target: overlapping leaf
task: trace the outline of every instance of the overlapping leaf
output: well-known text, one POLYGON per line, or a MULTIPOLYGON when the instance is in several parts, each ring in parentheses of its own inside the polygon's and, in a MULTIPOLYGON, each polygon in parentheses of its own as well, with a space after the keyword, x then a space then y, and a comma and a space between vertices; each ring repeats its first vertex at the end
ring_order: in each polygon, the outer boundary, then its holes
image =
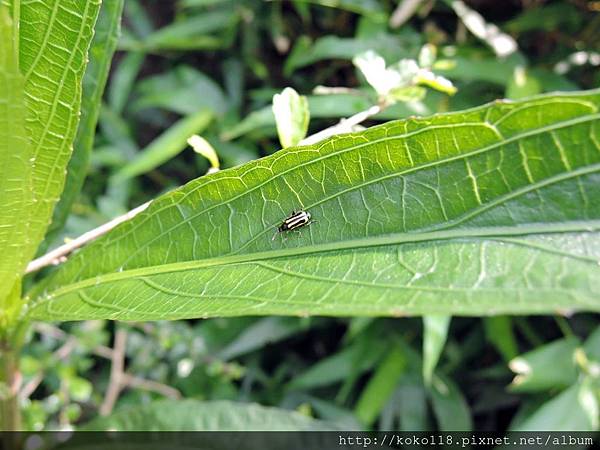
POLYGON ((120 27, 120 21, 124 0, 103 2, 95 28, 94 38, 89 50, 89 60, 83 80, 83 85, 81 109, 81 118, 73 146, 73 154, 68 163, 67 176, 63 193, 55 209, 52 222, 46 237, 46 244, 53 239, 63 226, 74 202, 82 187, 88 168, 89 160, 91 155, 100 108, 102 94, 107 80, 112 57, 116 48, 120 27))
POLYGON ((0 73, 2 89, 0 95, 0 133, 2 168, 0 203, 4 212, 0 224, 0 247, 3 253, 3 261, 0 267, 0 302, 10 293, 12 305, 3 305, 4 312, 17 307, 14 300, 19 298, 19 278, 26 263, 33 255, 48 226, 54 206, 63 188, 66 170, 79 117, 79 106, 81 99, 81 81, 86 63, 86 56, 99 6, 99 0, 86 2, 56 0, 42 3, 29 1, 11 2, 11 18, 3 5, 1 23, 0 73))
MULTIPOLYGON (((25 130, 24 84, 19 70, 16 43, 13 32, 16 28, 11 19, 7 8, 0 3, 0 165, 1 169, 0 184, 0 207, 3 211, 0 215, 0 246, 2 253, 0 260, 0 304, 3 310, 9 307, 2 301, 10 292, 32 253, 28 227, 30 212, 33 205, 33 197, 31 189, 31 159, 33 155, 25 130)), ((3 317, 0 312, 0 322, 3 317)))
POLYGON ((30 317, 49 319, 109 318, 130 320, 270 314, 377 315, 432 314, 469 315, 546 312, 558 310, 600 310, 600 123, 600 91, 574 94, 544 96, 520 102, 499 102, 463 112, 393 122, 358 133, 336 137, 313 146, 287 149, 264 159, 202 178, 156 200, 143 214, 118 228, 74 256, 31 295, 30 317), (317 222, 294 233, 271 240, 276 226, 294 209, 309 210, 317 222))
POLYGON ((79 119, 83 76, 86 66, 87 54, 100 4, 99 0, 82 1, 72 0, 53 0, 44 2, 20 1, 20 68, 25 80, 25 102, 27 109, 26 130, 32 144, 35 161, 33 168, 33 189, 36 206, 33 210, 34 224, 31 233, 32 241, 39 242, 49 223, 53 209, 63 189, 67 164, 71 155, 73 142, 79 119))

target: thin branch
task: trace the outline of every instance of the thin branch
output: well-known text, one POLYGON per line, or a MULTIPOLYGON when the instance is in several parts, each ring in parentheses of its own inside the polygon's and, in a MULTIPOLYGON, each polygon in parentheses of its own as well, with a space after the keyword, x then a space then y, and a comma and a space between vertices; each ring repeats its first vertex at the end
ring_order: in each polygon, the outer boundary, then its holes
POLYGON ((123 384, 130 387, 142 389, 148 391, 155 392, 167 397, 175 399, 180 399, 182 396, 179 390, 159 382, 142 378, 126 373, 124 373, 122 377, 123 384))
POLYGON ((102 404, 99 410, 100 415, 105 416, 109 415, 112 411, 123 386, 123 382, 125 355, 127 332, 122 329, 118 329, 115 333, 115 338, 109 384, 102 404))
POLYGON ((19 394, 22 401, 23 400, 28 399, 35 391, 44 379, 44 372, 39 372, 29 381, 22 387, 19 394))
MULTIPOLYGON (((180 391, 172 387, 165 384, 126 373, 122 364, 119 369, 119 362, 116 367, 114 364, 111 368, 111 379, 110 384, 116 387, 118 378, 119 391, 117 394, 125 387, 135 388, 158 393, 166 397, 176 399, 182 398, 180 391)), ((34 326, 35 331, 58 340, 65 340, 64 344, 53 353, 57 358, 64 359, 79 345, 77 338, 71 335, 59 328, 49 324, 43 323, 36 323, 34 326)), ((101 345, 94 347, 91 352, 96 355, 104 358, 114 360, 113 355, 120 356, 114 352, 119 348, 123 348, 124 353, 124 343, 120 341, 123 337, 121 332, 120 337, 115 336, 115 350, 105 346, 101 345)), ((29 398, 44 379, 44 373, 40 372, 33 377, 21 390, 20 395, 21 399, 29 398)), ((140 324, 133 324, 145 332, 149 332, 148 328, 141 326, 146 324, 142 323, 140 324)), ((113 386, 112 395, 117 391, 113 386)), ((119 360, 124 361, 124 354, 119 360)), ((110 390, 110 386, 107 392, 107 397, 110 390)))
POLYGON ((150 205, 149 201, 116 218, 92 230, 46 254, 45 255, 30 262, 26 269, 26 273, 34 272, 46 266, 53 265, 57 265, 65 261, 68 255, 75 250, 92 241, 116 227, 118 225, 134 217, 146 209, 150 205))
POLYGON ((328 86, 318 85, 313 90, 313 95, 333 95, 346 94, 353 95, 361 97, 365 97, 366 93, 358 89, 345 87, 333 86, 332 87, 328 86))
POLYGON ((389 24, 391 28, 398 28, 411 18, 415 13, 419 7, 423 0, 404 0, 400 2, 390 18, 389 24))
POLYGON ((69 336, 68 338, 62 346, 53 353, 58 359, 63 360, 67 358, 70 354, 77 346, 77 339, 73 336, 69 336))
POLYGON ((352 132, 353 128, 371 117, 381 112, 388 105, 382 104, 378 104, 371 107, 348 118, 343 119, 337 124, 331 127, 327 128, 304 139, 298 145, 311 145, 333 136, 340 134, 352 132))

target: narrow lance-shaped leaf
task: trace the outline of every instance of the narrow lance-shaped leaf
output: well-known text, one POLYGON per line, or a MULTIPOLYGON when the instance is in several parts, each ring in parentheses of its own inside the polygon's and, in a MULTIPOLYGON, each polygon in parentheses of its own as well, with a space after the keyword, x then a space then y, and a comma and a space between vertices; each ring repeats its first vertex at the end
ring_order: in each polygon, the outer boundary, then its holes
POLYGON ((459 388, 451 379, 435 375, 429 392, 431 405, 439 427, 440 431, 462 431, 464 432, 472 430, 472 420, 467 402, 459 388))
POLYGON ((406 358, 401 349, 397 347, 393 347, 388 354, 377 368, 362 392, 354 410, 356 417, 363 423, 367 425, 372 425, 379 415, 391 396, 398 383, 401 376, 405 373, 406 367, 406 358))
POLYGON ((187 140, 193 135, 202 131, 209 125, 214 115, 209 110, 203 109, 194 114, 182 118, 155 139, 144 149, 139 152, 133 160, 123 167, 116 173, 115 178, 120 180, 134 177, 145 173, 168 161, 185 149, 188 145, 187 140))
POLYGON ((594 398, 589 379, 583 379, 544 403, 521 423, 514 427, 511 427, 511 431, 586 431, 598 431, 598 400, 594 398), (590 409, 595 410, 593 415, 589 414, 590 409), (591 409, 588 403, 592 403, 591 409))
POLYGON ((430 384, 434 371, 445 344, 447 338, 451 317, 444 315, 428 315, 423 317, 424 332, 423 343, 423 377, 427 385, 430 384))
POLYGON ((18 67, 18 58, 13 31, 13 25, 8 8, 0 3, 0 172, 0 247, 2 254, 0 261, 0 324, 8 318, 3 317, 11 307, 4 301, 20 276, 34 249, 30 240, 28 227, 33 200, 31 189, 31 159, 33 154, 25 129, 24 83, 18 67))
POLYGON ((91 155, 102 96, 107 79, 111 62, 117 43, 124 0, 114 0, 103 2, 95 29, 95 34, 89 50, 89 60, 83 81, 83 91, 81 109, 81 116, 73 148, 73 154, 68 163, 67 176, 63 193, 54 211, 53 218, 45 241, 49 244, 51 240, 63 226, 74 202, 80 191, 87 173, 89 160, 91 155))
POLYGON ((518 348, 517 339, 512 328, 512 318, 508 316, 503 316, 499 315, 499 316, 485 318, 483 323, 487 340, 491 343, 502 356, 506 363, 518 355, 518 348))
POLYGON ((79 1, 75 0, 50 0, 42 2, 20 2, 20 68, 25 80, 25 101, 27 109, 26 130, 32 144, 35 160, 33 166, 33 191, 36 204, 32 212, 34 220, 29 232, 33 244, 38 245, 50 221, 53 209, 64 187, 66 168, 72 152, 72 147, 79 119, 83 76, 86 68, 87 53, 93 34, 93 29, 100 5, 100 0, 79 1))
POLYGON ((467 111, 392 122, 358 133, 338 136, 313 146, 286 149, 269 157, 196 180, 156 200, 143 214, 117 228, 73 257, 31 293, 30 317, 61 320, 103 318, 132 320, 269 314, 374 315, 432 314, 461 315, 545 313, 561 310, 600 310, 600 174, 600 90, 564 95, 550 95, 519 102, 498 102, 467 111), (310 211, 315 223, 272 238, 277 226, 294 210, 310 211))

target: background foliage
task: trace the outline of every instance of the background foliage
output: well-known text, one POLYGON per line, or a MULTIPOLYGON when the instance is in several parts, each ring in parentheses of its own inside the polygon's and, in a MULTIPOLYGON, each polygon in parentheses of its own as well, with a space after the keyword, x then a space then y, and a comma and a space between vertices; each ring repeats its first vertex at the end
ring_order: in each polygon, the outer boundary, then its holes
MULTIPOLYGON (((127 0, 124 4, 122 33, 101 106, 82 118, 67 186, 43 248, 51 248, 209 171, 209 161, 190 150, 186 142, 191 133, 200 133, 216 150, 225 169, 272 153, 280 148, 270 101, 287 85, 306 96, 310 114, 309 134, 369 107, 378 99, 351 61, 365 50, 375 50, 391 65, 402 58, 418 59, 423 43, 433 44, 438 51, 432 70, 452 80, 458 90, 453 97, 430 89, 422 100, 395 103, 366 124, 411 116, 466 109, 501 97, 515 99, 545 92, 593 88, 599 86, 600 21, 597 2, 570 1, 468 2, 486 19, 517 40, 518 49, 501 59, 491 36, 475 37, 451 3, 423 1, 405 23, 398 27, 397 2, 387 1, 323 1, 238 1, 182 0, 172 2, 127 0), (322 94, 314 88, 321 85, 344 88, 322 94), (89 168, 80 195, 72 195, 82 183, 85 166, 89 168), (99 116, 99 127, 92 142, 94 116, 99 116)), ((24 425, 27 429, 132 426, 122 420, 131 413, 109 413, 167 397, 172 399, 138 411, 134 427, 193 427, 203 423, 204 400, 250 402, 293 410, 343 428, 427 430, 598 428, 598 373, 600 338, 597 314, 561 315, 475 318, 369 318, 278 317, 194 320, 172 322, 124 323, 101 320, 57 325, 35 324, 20 363, 25 380, 24 425), (183 398, 198 412, 197 421, 157 422, 153 411, 177 411, 175 400, 183 398)), ((91 52, 103 45, 110 46, 115 32, 110 16, 117 13, 117 2, 104 2, 91 52)), ((101 97, 94 80, 101 80, 109 62, 100 60, 87 67, 84 102, 101 97)), ((317 426, 297 413, 275 419, 273 428, 317 426)), ((237 407, 219 401, 214 408, 234 414, 237 407)))

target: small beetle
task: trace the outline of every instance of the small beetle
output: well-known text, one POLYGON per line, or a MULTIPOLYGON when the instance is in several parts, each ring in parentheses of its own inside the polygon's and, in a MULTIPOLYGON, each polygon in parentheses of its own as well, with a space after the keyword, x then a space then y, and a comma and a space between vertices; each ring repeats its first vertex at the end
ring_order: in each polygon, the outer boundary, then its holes
POLYGON ((271 240, 275 240, 277 233, 281 233, 298 229, 304 226, 308 225, 313 222, 311 214, 309 212, 300 210, 301 211, 293 211, 291 215, 282 222, 277 229, 277 231, 271 240))

